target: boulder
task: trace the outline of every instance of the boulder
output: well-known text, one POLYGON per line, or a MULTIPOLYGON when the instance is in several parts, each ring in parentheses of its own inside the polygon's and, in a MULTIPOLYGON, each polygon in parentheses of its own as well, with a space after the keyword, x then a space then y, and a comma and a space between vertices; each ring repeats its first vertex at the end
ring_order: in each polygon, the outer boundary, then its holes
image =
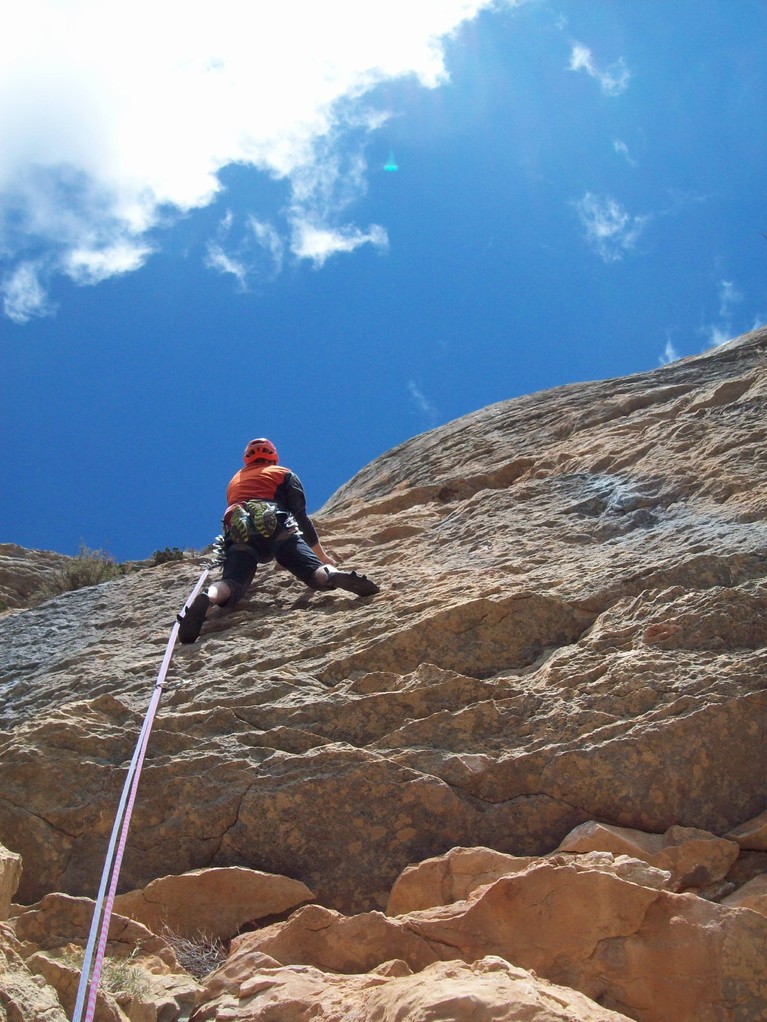
POLYGON ((742 849, 761 851, 767 851, 767 810, 754 818, 735 827, 725 836, 729 839, 735 841, 742 849))
POLYGON ((448 1019, 452 1022, 578 1022, 627 1022, 626 1017, 601 1006, 572 990, 562 988, 492 955, 469 965, 456 961, 435 963, 415 975, 401 962, 389 962, 367 975, 339 976, 304 967, 282 967, 264 955, 244 953, 227 966, 226 980, 202 1001, 189 1022, 208 1022, 236 1015, 240 1022, 310 1022, 321 1017, 324 1022, 401 1022, 405 1020, 448 1019))
POLYGON ((0 845, 0 921, 7 920, 13 898, 19 885, 22 873, 22 861, 20 856, 0 845))
POLYGON ((738 843, 695 828, 674 826, 662 834, 648 834, 635 830, 590 821, 575 828, 560 844, 559 852, 583 852, 597 850, 629 855, 641 859, 660 869, 669 871, 676 890, 707 888, 726 876, 739 854, 738 843))
MULTIPOLYGON (((473 891, 498 879, 524 870, 532 863, 539 860, 533 857, 515 857, 484 848, 454 848, 444 855, 432 858, 406 868, 394 884, 386 911, 387 916, 401 915, 466 899, 473 891)), ((594 869, 608 871, 633 882, 658 889, 672 887, 672 875, 669 871, 651 866, 645 861, 625 855, 594 851, 574 856, 572 860, 594 869)), ((568 861, 559 855, 558 861, 568 861)))
POLYGON ((492 882, 502 876, 524 869, 533 861, 531 857, 519 857, 501 853, 489 848, 463 848, 455 847, 442 856, 433 857, 408 867, 398 877, 391 892, 386 909, 386 915, 395 916, 464 899, 479 886, 492 882))
POLYGON ((9 1022, 69 1022, 69 1017, 65 1012, 54 988, 41 981, 39 977, 28 968, 24 960, 22 947, 12 930, 6 923, 0 922, 0 1018, 9 1022))
POLYGON ((119 895, 114 900, 115 911, 139 922, 158 935, 169 931, 174 935, 191 939, 203 937, 213 940, 227 940, 238 932, 242 926, 270 916, 281 915, 304 902, 313 900, 313 894, 302 882, 239 867, 225 867, 191 871, 180 876, 163 877, 153 881, 144 889, 119 895))
POLYGON ((767 917, 767 872, 752 879, 722 900, 722 904, 731 907, 749 908, 767 917))

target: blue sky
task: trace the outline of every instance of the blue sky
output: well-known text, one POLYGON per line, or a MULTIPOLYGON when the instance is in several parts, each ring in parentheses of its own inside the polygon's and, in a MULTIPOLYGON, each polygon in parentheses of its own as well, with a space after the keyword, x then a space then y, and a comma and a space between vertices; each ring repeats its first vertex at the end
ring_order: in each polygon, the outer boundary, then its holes
POLYGON ((218 532, 225 486, 251 436, 268 435, 303 481, 314 510, 361 467, 397 443, 490 403, 570 382, 625 375, 700 351, 767 322, 767 145, 765 140, 767 5, 763 0, 411 0, 196 4, 100 4, 94 0, 31 0, 9 18, 0 43, 0 370, 3 379, 0 541, 75 554, 82 543, 122 559, 144 557, 166 546, 201 548, 218 532))

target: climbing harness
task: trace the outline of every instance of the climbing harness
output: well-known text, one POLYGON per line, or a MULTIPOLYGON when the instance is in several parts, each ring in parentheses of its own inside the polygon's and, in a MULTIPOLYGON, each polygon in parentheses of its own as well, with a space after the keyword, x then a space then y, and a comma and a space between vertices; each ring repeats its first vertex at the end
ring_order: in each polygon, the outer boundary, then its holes
MULTIPOLYGON (((178 634, 179 624, 178 618, 173 626, 151 699, 128 771, 117 811, 94 909, 93 918, 85 953, 72 1022, 92 1022, 96 1006, 96 1001, 115 896, 133 808, 141 772, 151 730, 159 704, 178 634), (98 944, 94 958, 94 948, 98 933, 98 944), (88 1001, 82 1014, 87 990, 88 1001)), ((205 568, 188 598, 182 612, 186 611, 201 590, 209 573, 210 568, 205 568)))

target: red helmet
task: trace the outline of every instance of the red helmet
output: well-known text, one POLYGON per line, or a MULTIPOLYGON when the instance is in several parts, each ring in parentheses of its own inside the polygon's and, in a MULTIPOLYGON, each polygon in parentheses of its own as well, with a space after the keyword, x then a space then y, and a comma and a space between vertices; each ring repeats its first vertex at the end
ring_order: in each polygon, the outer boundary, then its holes
POLYGON ((265 438, 258 438, 249 441, 245 449, 243 457, 245 466, 260 460, 264 460, 276 464, 278 463, 278 453, 273 443, 269 440, 265 438))

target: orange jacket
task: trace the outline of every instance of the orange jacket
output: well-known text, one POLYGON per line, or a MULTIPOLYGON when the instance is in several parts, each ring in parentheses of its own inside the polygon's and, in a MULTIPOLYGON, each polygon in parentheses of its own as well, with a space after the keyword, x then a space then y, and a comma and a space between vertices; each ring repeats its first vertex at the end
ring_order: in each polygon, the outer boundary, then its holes
POLYGON ((244 502, 251 499, 276 500, 276 494, 281 485, 285 482, 286 476, 293 475, 287 468, 277 465, 267 465, 254 463, 245 467, 236 473, 228 485, 226 497, 228 505, 244 502))
POLYGON ((244 504, 247 500, 255 499, 272 501, 293 515, 308 544, 313 547, 318 541, 316 530, 307 513, 305 493, 298 477, 285 466, 271 464, 256 463, 246 466, 236 473, 227 486, 226 498, 228 507, 234 504, 244 504))

